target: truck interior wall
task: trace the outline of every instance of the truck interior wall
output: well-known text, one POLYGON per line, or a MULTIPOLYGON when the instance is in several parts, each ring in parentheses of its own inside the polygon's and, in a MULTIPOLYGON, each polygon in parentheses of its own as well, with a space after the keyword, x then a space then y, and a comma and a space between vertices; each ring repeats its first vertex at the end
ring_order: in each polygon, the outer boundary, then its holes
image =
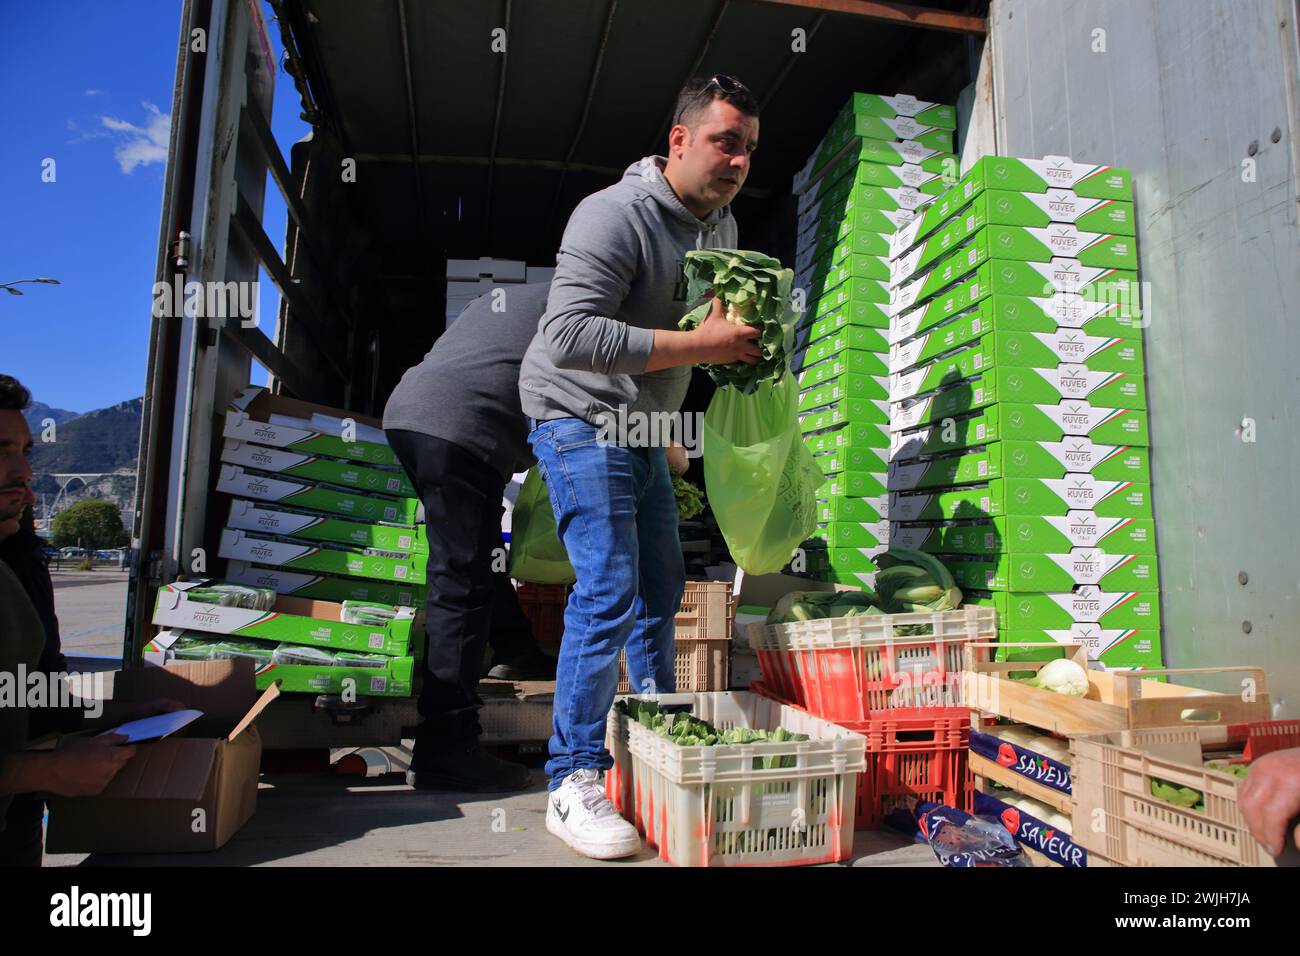
POLYGON ((1294 3, 1283 0, 1134 0, 1124 3, 1084 0, 1047 12, 1032 0, 995 0, 990 15, 1001 153, 1017 156, 1069 155, 1076 161, 1127 166, 1133 170, 1140 261, 1147 309, 1146 352, 1166 666, 1190 667, 1242 663, 1264 667, 1279 714, 1295 717, 1300 700, 1300 672, 1296 670, 1297 551, 1300 448, 1291 425, 1297 410, 1296 354, 1300 354, 1300 231, 1297 226, 1297 28, 1294 3))

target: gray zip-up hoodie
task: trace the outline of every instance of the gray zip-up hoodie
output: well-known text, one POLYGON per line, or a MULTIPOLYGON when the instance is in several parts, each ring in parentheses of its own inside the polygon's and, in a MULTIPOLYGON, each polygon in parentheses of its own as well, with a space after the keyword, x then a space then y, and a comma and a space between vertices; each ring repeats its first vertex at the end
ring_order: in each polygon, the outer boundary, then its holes
POLYGON ((664 157, 648 156, 629 166, 619 183, 585 197, 572 213, 563 236, 545 312, 521 365, 520 394, 523 413, 539 421, 574 416, 599 427, 621 413, 678 412, 690 382, 689 366, 645 372, 656 329, 675 330, 681 317, 689 310, 683 268, 685 252, 692 249, 737 247, 737 230, 728 205, 701 220, 684 207, 663 176, 664 157))

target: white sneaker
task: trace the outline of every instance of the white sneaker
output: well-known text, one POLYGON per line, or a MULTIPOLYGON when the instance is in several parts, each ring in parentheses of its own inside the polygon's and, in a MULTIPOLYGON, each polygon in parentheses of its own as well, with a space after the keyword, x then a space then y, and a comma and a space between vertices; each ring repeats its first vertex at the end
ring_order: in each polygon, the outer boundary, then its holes
POLYGON ((596 770, 580 769, 567 776, 557 788, 549 793, 546 823, 548 831, 562 840, 578 853, 594 859, 617 859, 638 853, 641 845, 639 834, 634 826, 619 815, 606 795, 602 774, 596 770))

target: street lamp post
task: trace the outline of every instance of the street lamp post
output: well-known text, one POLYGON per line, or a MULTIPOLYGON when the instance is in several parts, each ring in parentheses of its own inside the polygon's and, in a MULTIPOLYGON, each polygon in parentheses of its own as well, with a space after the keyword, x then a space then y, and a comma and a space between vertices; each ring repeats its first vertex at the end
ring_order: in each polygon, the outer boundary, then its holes
POLYGON ((20 290, 13 287, 23 283, 31 283, 57 285, 61 284, 59 280, 53 278, 41 277, 42 278, 25 279, 4 283, 0 283, 0 289, 3 289, 13 295, 22 296, 24 293, 20 290))

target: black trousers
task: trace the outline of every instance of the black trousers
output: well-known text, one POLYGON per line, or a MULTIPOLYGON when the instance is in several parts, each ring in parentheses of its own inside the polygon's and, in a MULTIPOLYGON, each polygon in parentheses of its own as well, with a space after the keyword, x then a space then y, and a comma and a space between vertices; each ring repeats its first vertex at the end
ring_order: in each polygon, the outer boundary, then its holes
POLYGON ((386 432, 393 449, 424 504, 429 553, 425 625, 427 637, 426 676, 417 706, 423 720, 416 734, 416 754, 476 741, 482 732, 477 713, 482 702, 475 693, 489 641, 497 663, 525 655, 534 647, 530 623, 523 613, 508 575, 492 567, 504 544, 501 532, 502 500, 506 480, 489 465, 457 444, 411 431, 393 430, 386 432))
POLYGON ((33 793, 14 794, 5 816, 5 828, 0 833, 0 867, 41 867, 43 858, 43 834, 42 825, 45 809, 44 796, 33 793))

